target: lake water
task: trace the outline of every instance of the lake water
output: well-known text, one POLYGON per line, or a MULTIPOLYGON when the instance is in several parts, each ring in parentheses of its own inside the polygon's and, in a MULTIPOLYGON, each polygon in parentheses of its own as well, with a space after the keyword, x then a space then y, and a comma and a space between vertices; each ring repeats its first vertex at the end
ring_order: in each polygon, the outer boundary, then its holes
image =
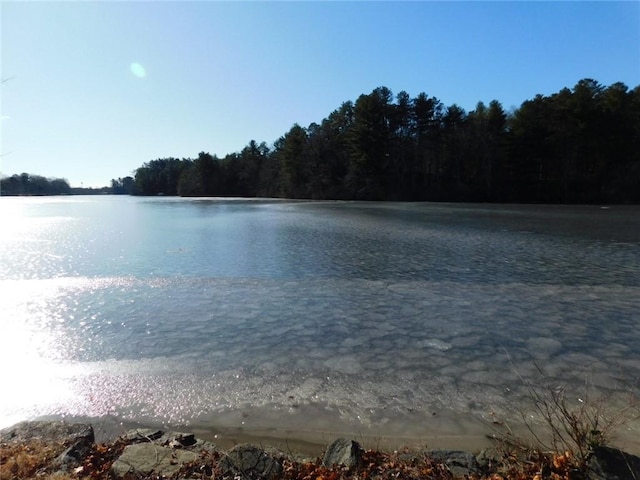
MULTIPOLYGON (((46 416, 99 417, 152 424, 183 425, 204 431, 266 432, 330 439, 334 433, 409 439, 486 434, 495 419, 516 422, 529 407, 527 385, 566 385, 569 399, 605 395, 612 406, 622 404, 628 392, 637 393, 640 374, 640 206, 501 206, 415 203, 303 202, 270 200, 103 197, 0 198, 0 349, 3 359, 0 428, 22 419, 46 416)), ((638 424, 632 422, 627 429, 640 438, 638 424)))

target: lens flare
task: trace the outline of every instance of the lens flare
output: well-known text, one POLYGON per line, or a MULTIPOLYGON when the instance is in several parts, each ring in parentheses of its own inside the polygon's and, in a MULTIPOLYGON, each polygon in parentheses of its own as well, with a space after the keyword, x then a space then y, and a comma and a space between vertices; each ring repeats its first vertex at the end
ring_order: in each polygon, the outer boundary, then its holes
POLYGON ((133 75, 139 78, 143 78, 146 77, 146 70, 141 64, 134 62, 130 64, 130 70, 133 75))

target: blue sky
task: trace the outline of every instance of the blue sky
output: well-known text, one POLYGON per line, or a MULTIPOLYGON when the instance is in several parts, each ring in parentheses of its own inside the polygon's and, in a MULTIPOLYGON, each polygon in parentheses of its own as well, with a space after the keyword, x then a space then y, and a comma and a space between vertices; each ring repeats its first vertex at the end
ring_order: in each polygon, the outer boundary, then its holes
POLYGON ((73 186, 102 186, 128 174, 147 161, 163 157, 194 157, 202 150, 221 156, 242 149, 251 139, 272 143, 295 123, 305 126, 322 120, 342 103, 385 85, 395 94, 405 89, 413 98, 422 91, 441 100, 446 106, 456 103, 469 111, 480 101, 499 100, 507 110, 538 94, 551 94, 584 78, 593 78, 606 86, 620 80, 632 88, 640 84, 640 2, 162 2, 0 2, 1 27, 2 125, 0 171, 6 175, 24 172, 67 178, 73 186))

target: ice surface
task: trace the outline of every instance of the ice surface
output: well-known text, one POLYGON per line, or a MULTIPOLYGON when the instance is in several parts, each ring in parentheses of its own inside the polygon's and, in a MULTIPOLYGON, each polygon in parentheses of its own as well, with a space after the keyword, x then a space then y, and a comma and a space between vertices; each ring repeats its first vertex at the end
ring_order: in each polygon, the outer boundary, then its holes
POLYGON ((107 415, 158 423, 317 430, 371 431, 419 436, 434 429, 449 433, 498 416, 514 419, 527 407, 528 386, 543 382, 567 385, 576 399, 586 384, 597 393, 616 395, 638 388, 633 379, 640 378, 640 256, 637 242, 607 240, 604 227, 578 234, 565 230, 567 213, 551 228, 539 214, 528 210, 508 212, 472 208, 330 204, 290 204, 229 206, 172 204, 162 199, 163 208, 185 209, 170 218, 175 236, 137 230, 137 244, 120 235, 108 238, 100 253, 79 249, 96 226, 84 226, 77 239, 64 233, 70 220, 32 223, 25 227, 39 243, 0 239, 0 259, 7 268, 0 276, 0 304, 3 310, 0 349, 6 357, 29 367, 23 373, 52 394, 0 399, 3 420, 52 414, 90 416, 107 415), (28 252, 16 258, 9 253, 19 246, 28 252))
MULTIPOLYGON (((313 279, 296 281, 192 279, 149 281, 119 279, 107 280, 30 281, 29 287, 51 292, 40 297, 49 311, 82 311, 99 302, 102 311, 91 324, 77 318, 47 323, 51 336, 46 342, 56 347, 60 371, 75 365, 74 375, 57 375, 70 394, 49 404, 33 406, 36 412, 87 416, 114 415, 135 420, 204 424, 218 413, 245 412, 239 418, 245 428, 264 426, 264 418, 278 419, 277 423, 293 428, 304 411, 324 412, 327 425, 335 425, 334 417, 347 428, 377 428, 398 422, 418 434, 419 428, 413 424, 416 415, 451 414, 481 418, 496 414, 510 416, 526 398, 526 382, 536 382, 542 369, 545 375, 579 390, 587 380, 591 387, 608 391, 621 388, 620 378, 635 378, 640 372, 637 356, 638 341, 629 336, 626 318, 633 318, 640 307, 628 299, 640 297, 636 287, 591 288, 555 286, 556 309, 562 310, 570 298, 575 328, 533 315, 541 304, 550 311, 549 286, 515 285, 492 286, 426 282, 390 283, 385 289, 361 280, 313 279), (619 316, 618 323, 605 325, 598 320, 613 308, 619 316), (414 305, 415 315, 399 316, 396 312, 406 305, 414 305), (132 288, 139 292, 132 307, 127 291, 132 288), (172 316, 157 315, 159 305, 172 316), (124 310, 123 322, 113 321, 124 310), (428 298, 430 308, 419 309, 428 298)), ((21 405, 7 406, 19 410, 21 405)))

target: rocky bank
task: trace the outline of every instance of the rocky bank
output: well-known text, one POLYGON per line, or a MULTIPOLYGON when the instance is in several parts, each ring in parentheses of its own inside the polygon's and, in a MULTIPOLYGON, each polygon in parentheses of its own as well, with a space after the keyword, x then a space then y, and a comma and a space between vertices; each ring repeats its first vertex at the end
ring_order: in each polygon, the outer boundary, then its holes
POLYGON ((152 479, 212 479, 255 480, 298 479, 315 480, 405 478, 489 478, 493 480, 515 478, 586 480, 640 480, 640 458, 612 448, 600 447, 593 454, 585 472, 556 465, 564 455, 550 457, 549 463, 526 460, 521 465, 513 458, 506 458, 510 453, 498 449, 486 450, 476 455, 462 451, 378 452, 365 450, 354 440, 339 438, 330 445, 321 458, 311 459, 272 448, 247 444, 237 445, 229 450, 221 450, 213 443, 197 438, 191 433, 144 429, 133 429, 109 444, 96 444, 92 425, 57 421, 32 421, 17 424, 0 432, 0 480, 29 477, 33 478, 152 479), (19 471, 19 455, 38 450, 32 445, 57 447, 31 475, 19 471))

